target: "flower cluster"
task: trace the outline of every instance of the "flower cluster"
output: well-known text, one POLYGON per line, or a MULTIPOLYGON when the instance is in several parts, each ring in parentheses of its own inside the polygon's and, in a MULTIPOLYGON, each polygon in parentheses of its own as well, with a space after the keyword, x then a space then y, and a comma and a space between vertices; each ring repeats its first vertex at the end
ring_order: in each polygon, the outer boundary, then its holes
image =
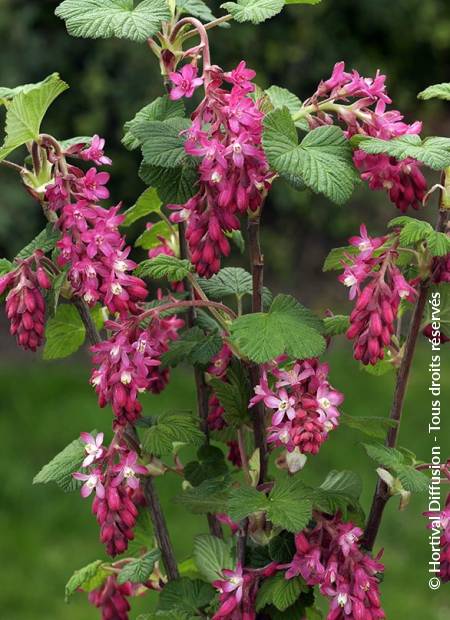
POLYGON ((110 575, 106 580, 101 587, 96 589, 89 593, 89 601, 96 607, 101 609, 103 620, 128 620, 128 613, 130 610, 130 605, 127 598, 133 594, 133 586, 129 581, 119 585, 115 575, 110 575))
MULTIPOLYGON (((263 113, 250 95, 254 90, 254 85, 251 81, 256 74, 242 62, 233 71, 225 73, 216 65, 205 70, 205 97, 192 116, 192 124, 188 132, 185 149, 189 155, 199 158, 199 191, 183 205, 170 205, 176 211, 171 217, 174 222, 187 221, 186 233, 192 261, 200 275, 208 277, 219 271, 221 256, 227 256, 231 250, 227 234, 240 228, 238 214, 259 210, 270 183, 270 172, 261 144, 263 113), (222 87, 224 83, 231 84, 231 91, 222 87)), ((178 97, 180 87, 172 73, 171 78, 175 85, 174 91, 178 97)), ((187 83, 185 88, 186 96, 191 92, 187 83)))
POLYGON ((287 580, 299 575, 311 586, 318 585, 322 594, 331 600, 327 620, 375 620, 385 618, 385 614, 381 607, 379 592, 379 575, 385 568, 378 560, 363 552, 358 543, 362 530, 350 523, 343 523, 338 515, 330 519, 318 514, 315 528, 304 530, 295 537, 296 553, 285 574, 287 580))
POLYGON ((439 576, 443 582, 450 582, 450 493, 447 497, 444 509, 440 512, 436 512, 432 511, 424 513, 426 517, 430 520, 428 528, 434 531, 442 531, 440 539, 441 552, 440 553, 440 569, 439 576))
POLYGON ((343 395, 332 387, 328 380, 329 369, 327 364, 322 364, 316 359, 297 362, 290 367, 283 368, 275 364, 270 365, 263 373, 260 383, 255 387, 255 395, 250 402, 250 407, 261 401, 272 411, 271 425, 268 429, 268 442, 285 448, 290 452, 297 449, 303 454, 317 454, 321 445, 328 437, 328 433, 338 425, 340 414, 338 408, 344 400, 343 395))
POLYGON ((166 368, 161 369, 161 357, 168 349, 168 343, 178 337, 178 331, 185 323, 175 316, 160 318, 156 316, 151 318, 149 325, 143 330, 132 320, 121 324, 110 321, 105 325, 113 332, 110 338, 92 347, 93 361, 98 367, 92 371, 91 382, 98 395, 100 408, 110 403, 116 418, 116 425, 124 426, 128 423, 134 423, 140 415, 142 407, 138 399, 139 393, 147 390, 158 394, 167 384, 169 372, 166 368))
POLYGON ((42 252, 38 251, 30 258, 20 262, 17 268, 0 277, 0 296, 8 290, 6 301, 6 313, 10 323, 10 333, 16 336, 17 343, 23 348, 35 351, 42 344, 45 328, 45 301, 41 289, 47 290, 51 288, 51 281, 45 269, 41 266, 42 252))
MULTIPOLYGON (((124 218, 118 212, 121 205, 108 209, 101 207, 98 202, 109 197, 109 192, 106 186, 110 175, 105 172, 98 172, 94 166, 85 173, 78 167, 68 166, 66 172, 56 172, 54 182, 47 186, 45 197, 51 210, 58 214, 57 227, 62 231, 62 236, 57 245, 59 252, 57 261, 60 266, 69 266, 68 276, 75 293, 91 306, 100 301, 107 306, 111 313, 116 313, 123 317, 130 313, 137 313, 137 303, 143 301, 147 296, 147 290, 144 282, 130 273, 137 265, 127 257, 130 251, 118 229, 124 218)), ((98 164, 111 163, 103 154, 104 141, 95 136, 90 146, 78 153, 82 159, 93 161, 98 164)))
POLYGON ((395 247, 379 250, 386 240, 384 237, 372 238, 368 236, 366 228, 363 224, 360 229, 360 235, 350 238, 350 244, 358 249, 357 254, 347 255, 343 273, 339 277, 339 281, 350 289, 349 295, 350 299, 356 299, 356 304, 350 316, 350 326, 346 334, 349 339, 354 340, 354 357, 365 365, 369 364, 374 365, 380 360, 384 359, 384 348, 390 344, 394 331, 399 306, 402 299, 413 301, 416 295, 416 291, 411 284, 407 282, 395 263, 397 256, 395 247))
MULTIPOLYGON (((348 138, 357 135, 374 137, 386 140, 405 135, 418 135, 423 127, 419 121, 410 125, 402 121, 403 117, 399 111, 385 108, 392 102, 386 92, 385 81, 386 77, 378 72, 373 79, 360 76, 357 71, 346 72, 344 62, 339 62, 335 66, 330 78, 320 83, 316 92, 304 105, 322 106, 315 117, 310 116, 308 120, 313 127, 319 124, 333 124, 333 118, 327 111, 336 113, 339 119, 346 125, 348 138)), ((392 202, 404 213, 410 206, 416 209, 420 207, 425 196, 427 183, 420 169, 420 163, 410 157, 400 161, 385 154, 373 155, 368 154, 358 148, 354 154, 354 163, 360 171, 362 177, 373 190, 383 189, 387 191, 392 202)))
POLYGON ((143 502, 143 496, 140 487, 140 481, 138 476, 147 475, 148 471, 144 466, 139 464, 137 454, 129 449, 119 436, 116 435, 108 449, 103 447, 103 436, 101 432, 95 437, 87 433, 81 433, 81 439, 85 446, 85 458, 82 464, 85 472, 77 472, 73 474, 74 479, 82 482, 81 493, 83 499, 95 494, 92 506, 92 510, 100 527, 100 541, 106 545, 107 552, 112 556, 123 553, 128 548, 128 541, 134 538, 133 530, 138 514, 137 506, 143 502))

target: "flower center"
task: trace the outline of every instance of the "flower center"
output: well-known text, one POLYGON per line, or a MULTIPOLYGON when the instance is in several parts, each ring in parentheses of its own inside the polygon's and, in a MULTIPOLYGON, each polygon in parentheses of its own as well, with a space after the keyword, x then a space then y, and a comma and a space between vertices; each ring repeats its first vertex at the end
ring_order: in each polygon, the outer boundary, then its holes
POLYGON ((319 403, 323 409, 328 409, 331 405, 331 403, 329 399, 324 397, 324 398, 319 399, 319 403))
POLYGON ((133 469, 127 466, 124 469, 124 477, 128 479, 129 478, 133 478, 135 477, 135 473, 133 469))

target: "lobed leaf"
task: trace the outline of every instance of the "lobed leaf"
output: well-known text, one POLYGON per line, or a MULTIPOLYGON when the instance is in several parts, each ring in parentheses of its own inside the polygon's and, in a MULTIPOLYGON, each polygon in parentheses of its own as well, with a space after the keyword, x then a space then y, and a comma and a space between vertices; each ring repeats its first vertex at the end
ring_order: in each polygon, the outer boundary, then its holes
POLYGON ((249 21, 255 24, 260 23, 280 13, 285 3, 284 0, 237 0, 237 2, 226 2, 220 6, 232 15, 234 20, 238 22, 247 22, 249 21))
POLYGON ((234 565, 229 545, 224 541, 212 535, 205 534, 197 536, 194 541, 194 551, 193 555, 198 569, 207 581, 212 582, 222 577, 222 569, 232 569, 234 565))
POLYGON ((155 279, 167 279, 171 282, 182 281, 193 269, 191 263, 186 259, 180 259, 176 257, 163 254, 151 259, 143 261, 136 269, 134 273, 140 277, 145 277, 155 279))
POLYGON ((211 360, 220 350, 222 346, 222 338, 216 333, 206 334, 198 327, 196 326, 183 332, 177 340, 171 342, 169 346, 169 350, 163 355, 162 360, 165 366, 176 366, 183 362, 191 364, 197 364, 204 365, 208 364, 211 360))
POLYGON ((419 99, 427 100, 435 98, 441 99, 445 100, 450 101, 450 83, 441 83, 439 84, 432 85, 422 91, 418 95, 419 99))
POLYGON ((66 491, 73 490, 74 487, 72 474, 80 467, 85 455, 85 447, 80 439, 75 439, 53 458, 50 462, 45 465, 33 479, 33 484, 46 484, 50 482, 55 482, 61 488, 66 491))
POLYGON ((138 199, 137 202, 124 213, 125 217, 122 226, 128 227, 140 219, 152 213, 160 213, 161 201, 155 189, 153 188, 149 188, 144 191, 138 199))
POLYGON ((79 589, 88 592, 100 587, 111 573, 105 568, 101 560, 97 560, 75 571, 65 586, 65 601, 69 602, 70 597, 79 589))
POLYGON ((43 359, 48 360, 64 358, 69 356, 80 348, 84 342, 86 334, 86 330, 76 308, 70 304, 63 304, 58 306, 55 315, 47 321, 45 332, 46 341, 43 352, 43 359))
POLYGON ((369 154, 387 154, 399 160, 403 160, 407 158, 412 158, 418 160, 434 170, 442 170, 450 165, 450 138, 436 137, 429 137, 422 141, 419 135, 413 134, 408 134, 388 140, 384 140, 377 138, 366 138, 358 143, 358 148, 369 154))
POLYGON ((154 549, 141 557, 133 559, 125 564, 125 565, 117 576, 117 583, 122 584, 129 582, 136 584, 144 584, 149 578, 153 570, 155 563, 160 559, 160 552, 158 549, 154 549))

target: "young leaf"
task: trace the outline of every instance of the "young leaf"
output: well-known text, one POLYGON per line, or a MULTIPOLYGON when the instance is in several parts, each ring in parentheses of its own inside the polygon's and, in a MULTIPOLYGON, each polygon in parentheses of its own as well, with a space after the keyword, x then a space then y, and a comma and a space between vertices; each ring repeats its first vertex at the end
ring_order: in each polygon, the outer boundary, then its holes
POLYGON ((264 123, 263 146, 269 162, 275 171, 283 175, 293 175, 300 178, 304 183, 314 191, 325 195, 331 200, 339 204, 345 203, 350 197, 358 177, 352 161, 352 150, 341 129, 336 126, 327 126, 319 127, 309 132, 299 145, 296 126, 287 107, 275 110, 266 115, 264 123))
POLYGON ((145 127, 146 133, 139 138, 142 139, 142 151, 145 164, 167 168, 175 168, 181 165, 186 156, 184 145, 185 139, 180 133, 191 125, 189 119, 173 118, 165 121, 153 121, 146 123, 145 127))
POLYGON ((230 330, 233 341, 243 353, 253 361, 263 363, 271 360, 284 353, 300 359, 304 359, 320 355, 325 349, 325 341, 319 332, 323 330, 323 322, 310 311, 297 302, 293 297, 286 295, 278 295, 274 300, 268 312, 262 313, 247 314, 233 321, 230 330))
POLYGON ((398 466, 404 464, 404 456, 398 449, 386 447, 380 444, 363 444, 364 447, 369 457, 379 464, 379 465, 394 469, 398 466))
POLYGON ((225 9, 232 15, 234 20, 238 22, 245 22, 249 21, 255 24, 260 23, 280 13, 284 5, 284 0, 237 0, 237 2, 227 2, 221 5, 221 8, 225 9))
POLYGON ((122 142, 125 147, 130 150, 137 149, 142 143, 140 136, 145 134, 145 126, 148 121, 163 121, 172 118, 182 118, 185 112, 183 100, 172 101, 167 95, 158 98, 137 112, 133 119, 125 123, 124 127, 125 133, 122 142))
MULTIPOLYGON (((197 612, 208 605, 211 601, 214 595, 214 589, 208 584, 200 580, 192 580, 185 577, 168 582, 164 587, 159 598, 158 610, 162 611, 175 612, 183 612, 189 614, 185 620, 190 620, 193 614, 197 615, 197 612)), ((174 620, 178 620, 179 616, 173 616, 174 620)), ((166 619, 165 613, 160 617, 166 619)), ((155 614, 155 618, 159 618, 159 614, 155 614)))
POLYGON ((223 476, 228 473, 228 467, 223 453, 221 449, 215 446, 209 445, 204 445, 199 448, 197 455, 198 460, 187 463, 184 470, 185 478, 192 486, 196 487, 206 480, 223 476))
POLYGON ((429 167, 435 170, 442 170, 450 165, 450 138, 436 137, 428 137, 423 142, 417 134, 407 134, 387 141, 377 138, 367 138, 358 143, 358 148, 369 154, 386 154, 401 160, 411 157, 425 164, 429 167))
POLYGON ((121 226, 129 226, 143 217, 152 213, 160 213, 161 201, 155 189, 153 188, 147 188, 138 199, 135 205, 131 207, 124 213, 125 219, 121 226))
POLYGON ((46 340, 43 352, 43 359, 47 360, 58 359, 66 357, 77 351, 84 342, 86 334, 85 327, 75 307, 70 304, 63 304, 58 307, 54 317, 48 320, 45 332, 46 340))
POLYGON ((65 587, 65 600, 67 604, 71 596, 79 589, 83 590, 85 592, 90 592, 95 589, 101 587, 110 573, 104 566, 102 560, 97 560, 89 564, 74 572, 65 587))
POLYGON ((196 326, 183 332, 178 339, 170 343, 170 348, 163 356, 162 360, 165 366, 175 366, 183 362, 191 364, 199 364, 204 365, 209 363, 213 356, 219 352, 222 346, 222 339, 217 333, 206 334, 198 327, 196 326))
POLYGON ((324 325, 324 336, 334 336, 344 334, 347 330, 350 324, 348 315, 334 315, 330 317, 326 317, 323 319, 324 325))
POLYGON ((140 247, 147 250, 157 247, 161 244, 161 238, 168 239, 172 236, 172 229, 166 221, 160 220, 152 225, 151 228, 146 229, 137 239, 134 244, 136 247, 140 247))
POLYGON ((214 536, 205 534, 206 535, 200 535, 195 538, 193 555, 197 566, 202 575, 207 581, 212 582, 222 577, 222 569, 232 569, 234 566, 229 545, 224 541, 214 536))
POLYGON ((201 0, 176 0, 176 5, 178 9, 181 13, 190 15, 196 17, 201 20, 207 22, 212 21, 216 19, 214 15, 206 3, 201 0))
POLYGON ((60 78, 56 72, 45 80, 18 93, 7 106, 5 133, 6 137, 3 145, 0 149, 0 161, 5 158, 8 154, 20 146, 30 141, 37 141, 39 137, 41 124, 46 112, 55 99, 69 87, 60 78))
POLYGON ((350 500, 357 501, 362 493, 362 484, 360 476, 354 472, 345 470, 341 471, 331 470, 325 480, 320 486, 319 488, 330 495, 333 494, 344 496, 350 500))
POLYGON ((389 418, 382 417, 360 416, 351 416, 345 413, 340 415, 340 423, 353 429, 357 430, 366 435, 381 440, 385 439, 387 433, 390 428, 397 426, 397 423, 389 418))
POLYGON ((108 38, 113 37, 130 39, 134 41, 145 41, 159 30, 162 22, 170 19, 170 11, 167 3, 159 0, 142 0, 136 7, 133 0, 64 0, 56 9, 55 14, 66 22, 66 26, 69 34, 76 37, 93 38, 108 38))
POLYGON ((184 259, 180 259, 172 256, 162 254, 152 259, 143 261, 135 270, 135 274, 140 277, 145 277, 155 279, 167 279, 171 282, 181 281, 193 270, 192 266, 188 260, 184 259))
POLYGON ((13 263, 7 259, 5 258, 1 258, 0 261, 0 276, 5 275, 5 274, 10 272, 13 268, 13 263))
POLYGON ((19 252, 15 258, 15 261, 25 260, 34 254, 36 250, 40 250, 46 253, 53 249, 59 239, 60 235, 59 231, 53 229, 53 228, 50 224, 38 234, 32 241, 19 252))
POLYGON ((418 96, 419 99, 427 100, 435 98, 441 99, 445 100, 450 101, 450 83, 442 83, 438 84, 432 85, 427 88, 419 93, 418 96))
POLYGON ((195 514, 217 513, 226 512, 227 506, 229 483, 222 477, 218 478, 204 480, 199 486, 188 489, 174 499, 175 501, 185 507, 191 512, 195 514))
POLYGON ((155 562, 159 560, 160 556, 159 550, 155 549, 138 558, 132 560, 125 565, 120 572, 117 578, 117 583, 122 584, 129 582, 136 584, 144 584, 149 578, 153 570, 155 562))
POLYGON ((330 251, 326 258, 324 263, 323 270, 325 272, 345 269, 343 264, 349 264, 350 262, 349 258, 346 255, 352 256, 358 254, 359 250, 354 246, 343 246, 345 247, 334 248, 330 251))
POLYGON ((143 431, 142 438, 142 443, 145 450, 150 453, 160 456, 164 454, 172 452, 174 443, 184 443, 196 446, 200 445, 204 442, 204 437, 198 426, 198 421, 194 416, 183 414, 166 414, 155 419, 154 423, 148 428, 143 431))
POLYGON ((40 471, 33 479, 33 484, 46 484, 50 482, 54 482, 65 491, 73 490, 75 487, 72 475, 81 465, 85 454, 85 446, 78 438, 69 444, 48 463, 40 471))
MULTIPOLYGON (((235 295, 236 297, 251 296, 253 289, 252 277, 250 273, 241 268, 227 268, 221 270, 209 279, 199 277, 198 282, 205 293, 210 299, 222 301, 223 297, 235 295)), ((265 304, 270 305, 272 300, 270 291, 264 286, 263 293, 263 299, 265 304)))
POLYGON ((247 380, 239 365, 234 365, 227 370, 227 381, 225 382, 215 378, 211 378, 210 384, 221 405, 225 411, 225 418, 228 425, 234 428, 242 426, 248 419, 248 405, 250 398, 250 388, 247 380))

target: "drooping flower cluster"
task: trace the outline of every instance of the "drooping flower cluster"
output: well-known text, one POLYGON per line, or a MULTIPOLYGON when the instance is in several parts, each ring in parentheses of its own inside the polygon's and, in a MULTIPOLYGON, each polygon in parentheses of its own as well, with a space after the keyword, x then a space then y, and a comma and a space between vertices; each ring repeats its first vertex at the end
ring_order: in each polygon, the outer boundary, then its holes
MULTIPOLYGON (((208 416, 207 420, 209 430, 213 431, 224 429, 227 425, 224 415, 225 411, 215 393, 211 392, 208 402, 208 416)), ((208 373, 226 382, 227 380, 227 372, 232 356, 231 349, 225 344, 216 356, 214 356, 207 370, 208 373)), ((229 440, 227 444, 229 451, 227 458, 231 463, 237 467, 242 467, 242 462, 239 450, 238 443, 234 440, 229 440)))
MULTIPOLYGON (((201 276, 208 277, 219 271, 221 256, 227 256, 231 250, 227 234, 240 228, 239 215, 259 208, 269 187, 270 175, 268 165, 261 144, 263 113, 250 95, 255 87, 251 81, 256 74, 242 62, 233 71, 225 73, 216 65, 205 70, 205 97, 192 116, 192 122, 185 145, 186 153, 200 159, 198 192, 183 205, 170 205, 176 211, 171 217, 174 222, 187 221, 186 238, 189 245, 192 261, 201 276), (231 84, 231 91, 222 87, 224 83, 231 84)), ((176 86, 172 93, 179 94, 179 84, 171 77, 176 86)), ((191 92, 186 84, 186 95, 191 92)))
POLYGON ((256 600, 259 584, 262 578, 271 576, 276 572, 277 566, 274 562, 260 569, 247 569, 238 564, 235 570, 222 569, 222 579, 217 580, 212 584, 219 591, 219 608, 212 618, 212 620, 256 620, 256 600))
POLYGON ((10 333, 16 336, 17 343, 24 349, 35 351, 42 344, 45 328, 45 301, 41 289, 47 290, 51 288, 51 281, 47 273, 40 263, 44 253, 37 251, 34 255, 27 259, 19 262, 18 267, 0 277, 0 296, 8 290, 6 301, 6 313, 10 323, 10 333))
POLYGON ((379 591, 379 575, 385 568, 380 562, 361 550, 358 541, 362 534, 362 530, 351 523, 343 523, 338 515, 330 519, 318 514, 314 528, 304 530, 295 537, 296 553, 286 572, 286 580, 299 575, 311 586, 318 585, 322 594, 331 600, 327 620, 376 620, 385 618, 385 614, 381 607, 379 591))
POLYGON ((280 368, 276 363, 271 365, 264 371, 260 382, 255 389, 255 395, 250 402, 250 407, 261 401, 272 411, 271 425, 268 429, 268 441, 277 447, 282 446, 291 452, 297 449, 303 454, 317 454, 322 444, 328 437, 328 433, 338 425, 340 413, 338 409, 344 399, 343 395, 332 387, 328 380, 329 369, 327 364, 322 364, 316 359, 296 362, 292 367, 280 368))
POLYGON ((450 493, 447 497, 444 509, 440 512, 426 512, 425 515, 429 520, 428 529, 441 531, 440 542, 441 551, 440 552, 440 568, 439 577, 444 582, 450 582, 450 493))
POLYGON ((384 350, 391 342, 400 303, 403 298, 413 302, 417 292, 406 280, 395 264, 397 253, 393 247, 378 251, 387 239, 383 237, 373 238, 368 236, 366 228, 363 224, 360 229, 360 235, 350 238, 350 244, 358 249, 358 254, 347 255, 343 273, 339 276, 339 280, 350 289, 349 295, 350 299, 356 299, 356 304, 350 316, 350 326, 347 331, 347 337, 354 342, 354 357, 365 365, 369 364, 374 365, 380 360, 384 359, 384 350))
MULTIPOLYGON (((378 71, 374 78, 361 77, 357 71, 346 72, 344 62, 340 62, 335 65, 331 78, 320 83, 317 90, 311 98, 305 101, 305 105, 322 105, 323 110, 308 118, 312 127, 322 124, 333 124, 333 119, 328 111, 336 113, 339 119, 346 125, 348 137, 359 135, 374 137, 386 140, 405 135, 419 135, 423 125, 418 121, 410 125, 404 122, 402 114, 396 110, 386 109, 391 100, 387 94, 385 83, 386 77, 378 71)), ((420 168, 420 164, 416 159, 408 158, 401 161, 384 154, 371 155, 358 148, 354 154, 354 163, 360 171, 363 178, 373 190, 385 189, 392 201, 403 213, 410 207, 419 208, 425 196, 427 184, 420 168)))
POLYGON ((115 424, 121 426, 135 422, 140 415, 142 407, 138 399, 139 393, 147 390, 154 393, 160 393, 167 383, 169 375, 168 368, 161 369, 161 357, 168 349, 169 342, 177 338, 179 329, 184 325, 183 321, 175 316, 163 318, 154 316, 145 330, 137 326, 134 321, 121 323, 108 322, 106 326, 113 332, 110 338, 92 347, 93 361, 98 367, 92 371, 91 382, 98 394, 100 408, 110 403, 116 417, 115 424))
MULTIPOLYGON (((130 313, 136 314, 138 310, 136 304, 146 299, 147 291, 144 281, 129 273, 137 266, 128 257, 130 250, 118 229, 124 218, 118 212, 121 205, 108 209, 101 207, 98 202, 109 197, 109 192, 106 186, 110 175, 105 172, 98 172, 94 166, 84 173, 80 168, 70 165, 64 173, 57 172, 53 183, 47 187, 45 197, 50 209, 58 215, 56 226, 62 231, 62 236, 57 245, 59 252, 57 260, 60 266, 69 266, 68 276, 75 293, 91 306, 99 301, 108 307, 111 313, 116 313, 123 317, 130 313)), ((82 159, 93 161, 97 164, 107 164, 111 162, 103 153, 104 141, 94 135, 91 145, 86 149, 79 150, 78 154, 82 159)))
POLYGON ((143 497, 138 476, 148 475, 148 470, 138 463, 138 456, 134 451, 130 451, 125 442, 116 435, 108 449, 103 447, 103 436, 101 432, 95 437, 87 433, 81 433, 81 439, 85 445, 85 458, 82 464, 86 471, 73 473, 73 477, 82 482, 81 493, 82 497, 86 498, 95 493, 92 508, 100 528, 100 541, 106 545, 107 552, 113 557, 124 552, 128 546, 128 542, 134 538, 133 530, 138 514, 137 506, 143 503, 143 497))
POLYGON ((128 613, 130 610, 130 605, 127 598, 133 594, 133 586, 129 581, 122 584, 118 583, 115 575, 110 575, 100 588, 96 589, 89 593, 89 601, 96 607, 101 609, 102 615, 102 620, 128 620, 128 613))

